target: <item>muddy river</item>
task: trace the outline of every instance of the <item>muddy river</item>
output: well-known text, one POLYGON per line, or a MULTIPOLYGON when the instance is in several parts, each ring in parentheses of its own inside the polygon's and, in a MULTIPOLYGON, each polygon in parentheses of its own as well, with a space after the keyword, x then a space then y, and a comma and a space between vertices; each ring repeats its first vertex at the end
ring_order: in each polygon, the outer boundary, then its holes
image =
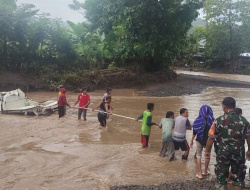
MULTIPOLYGON (((27 190, 40 190, 96 189, 105 190, 114 185, 127 185, 134 184, 143 185, 160 184, 169 181, 182 181, 195 179, 196 167, 193 157, 194 153, 194 148, 191 149, 188 161, 181 160, 182 151, 177 151, 175 160, 168 163, 165 159, 158 156, 161 148, 161 131, 158 127, 153 126, 149 142, 151 146, 147 149, 142 149, 140 142, 140 129, 141 123, 136 121, 115 116, 111 116, 108 122, 108 128, 104 128, 100 127, 96 116, 97 112, 88 111, 87 116, 87 121, 77 120, 77 109, 71 108, 67 108, 67 113, 64 118, 59 119, 56 113, 46 117, 40 116, 8 115, 0 114, 0 189, 27 190)), ((184 107, 189 110, 189 118, 192 123, 198 115, 200 106, 204 104, 209 104, 212 108, 216 117, 222 114, 221 101, 226 96, 234 96, 237 102, 237 106, 243 108, 243 115, 250 120, 250 89, 216 88, 209 88, 201 94, 175 97, 142 97, 138 96, 139 90, 118 90, 114 89, 112 93, 112 105, 114 113, 134 118, 140 115, 146 108, 147 102, 155 102, 155 108, 153 115, 153 121, 159 123, 161 119, 165 116, 166 111, 173 111, 178 117, 180 108, 184 107)), ((27 94, 28 98, 42 102, 46 100, 57 100, 57 92, 34 92, 27 94)), ((91 103, 90 108, 96 106, 101 100, 104 93, 103 91, 95 91, 89 93, 91 97, 91 103)), ((75 103, 78 93, 66 92, 68 102, 72 105, 75 103)), ((209 165, 213 174, 215 161, 214 154, 209 165)), ((187 139, 189 143, 193 132, 188 130, 187 139)))

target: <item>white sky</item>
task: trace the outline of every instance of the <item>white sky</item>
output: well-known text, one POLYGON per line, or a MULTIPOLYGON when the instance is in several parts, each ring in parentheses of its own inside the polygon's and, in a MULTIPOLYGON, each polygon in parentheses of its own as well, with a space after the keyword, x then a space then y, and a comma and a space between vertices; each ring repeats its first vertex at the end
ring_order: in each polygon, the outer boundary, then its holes
MULTIPOLYGON (((18 5, 26 3, 35 5, 36 9, 38 9, 41 11, 38 13, 49 13, 52 18, 60 18, 64 21, 70 20, 71 21, 75 23, 82 22, 84 21, 84 19, 82 15, 76 11, 71 10, 68 6, 70 4, 72 4, 73 0, 17 0, 17 5, 18 5)), ((79 2, 83 2, 83 0, 79 0, 79 2)))
POLYGON ((203 12, 204 10, 203 9, 199 9, 198 12, 199 12, 199 16, 197 17, 204 19, 203 17, 205 16, 203 12))
MULTIPOLYGON (((17 5, 19 5, 25 3, 31 4, 35 5, 36 9, 38 9, 41 11, 38 13, 49 13, 52 18, 60 18, 64 21, 70 20, 71 21, 75 23, 81 22, 85 21, 84 17, 79 13, 76 11, 71 10, 68 6, 70 4, 74 1, 72 0, 17 0, 17 5)), ((201 18, 204 16, 202 12, 202 8, 200 11, 199 9, 200 14, 199 17, 201 18)), ((84 0, 77 0, 80 2, 84 2, 84 0)))

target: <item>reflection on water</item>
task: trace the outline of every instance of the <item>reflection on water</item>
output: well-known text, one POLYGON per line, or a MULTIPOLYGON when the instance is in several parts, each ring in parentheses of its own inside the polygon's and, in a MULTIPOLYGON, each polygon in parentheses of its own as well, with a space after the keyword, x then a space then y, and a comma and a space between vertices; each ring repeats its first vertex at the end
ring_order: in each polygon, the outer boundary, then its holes
MULTIPOLYGON (((189 161, 181 161, 182 151, 176 152, 176 160, 169 163, 165 159, 158 156, 161 147, 161 130, 155 126, 152 127, 152 132, 149 141, 150 145, 149 149, 142 150, 140 146, 140 131, 141 123, 131 120, 114 116, 109 119, 107 128, 100 127, 96 116, 97 112, 88 111, 87 116, 87 122, 77 120, 77 109, 71 108, 67 108, 67 113, 65 117, 59 120, 56 114, 46 117, 6 115, 2 114, 0 116, 2 133, 0 135, 0 185, 5 188, 20 189, 24 189, 28 187, 31 189, 41 189, 45 188, 57 189, 74 187, 74 189, 109 189, 111 184, 157 184, 172 180, 178 181, 180 180, 195 179, 196 169, 195 163, 193 159, 194 151, 194 147, 190 152, 189 161)), ((153 112, 153 121, 159 123, 161 118, 165 117, 166 112, 172 110, 178 117, 180 108, 184 107, 189 110, 189 118, 192 123, 198 115, 199 109, 203 104, 209 104, 212 108, 216 117, 222 114, 221 102, 225 96, 233 96, 237 102, 237 106, 243 108, 243 115, 250 120, 250 89, 210 88, 201 94, 177 97, 140 97, 136 95, 136 90, 113 90, 112 95, 112 104, 114 113, 135 118, 144 112, 149 101, 155 103, 155 109, 153 112)), ((28 94, 29 97, 37 101, 43 101, 57 98, 57 92, 37 92, 28 94)), ((91 99, 91 103, 90 108, 95 106, 102 100, 103 91, 89 92, 91 99)), ((67 92, 67 97, 68 101, 71 105, 76 101, 77 93, 67 92)), ((212 171, 216 159, 212 156, 210 167, 212 171)), ((188 130, 187 141, 191 140, 192 132, 188 130)))

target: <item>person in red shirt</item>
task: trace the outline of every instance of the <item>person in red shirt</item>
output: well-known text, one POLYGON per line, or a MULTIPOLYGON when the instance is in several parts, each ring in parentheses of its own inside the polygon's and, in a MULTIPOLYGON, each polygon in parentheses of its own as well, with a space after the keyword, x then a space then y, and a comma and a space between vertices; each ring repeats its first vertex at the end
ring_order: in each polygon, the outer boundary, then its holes
POLYGON ((70 107, 70 106, 67 102, 66 97, 65 93, 66 95, 66 90, 65 88, 61 88, 61 93, 58 99, 58 108, 59 118, 63 117, 65 114, 65 107, 66 105, 70 107))
POLYGON ((88 106, 90 103, 90 97, 87 93, 87 88, 83 88, 81 91, 81 92, 78 96, 77 100, 74 105, 73 107, 79 102, 78 116, 78 120, 82 119, 81 118, 81 115, 83 115, 84 121, 86 121, 86 117, 87 109, 84 108, 88 108, 88 106))

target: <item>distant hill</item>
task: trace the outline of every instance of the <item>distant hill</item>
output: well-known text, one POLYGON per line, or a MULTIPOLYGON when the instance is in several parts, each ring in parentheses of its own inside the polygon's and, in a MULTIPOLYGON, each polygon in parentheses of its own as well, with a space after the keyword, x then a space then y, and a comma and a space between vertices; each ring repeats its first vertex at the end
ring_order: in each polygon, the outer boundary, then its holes
POLYGON ((205 26, 206 24, 206 23, 203 19, 199 18, 198 18, 192 22, 192 27, 189 29, 188 34, 190 34, 195 30, 193 29, 197 26, 205 26))
POLYGON ((205 26, 206 24, 206 23, 203 19, 199 18, 198 18, 192 22, 192 25, 193 27, 198 26, 205 26))

